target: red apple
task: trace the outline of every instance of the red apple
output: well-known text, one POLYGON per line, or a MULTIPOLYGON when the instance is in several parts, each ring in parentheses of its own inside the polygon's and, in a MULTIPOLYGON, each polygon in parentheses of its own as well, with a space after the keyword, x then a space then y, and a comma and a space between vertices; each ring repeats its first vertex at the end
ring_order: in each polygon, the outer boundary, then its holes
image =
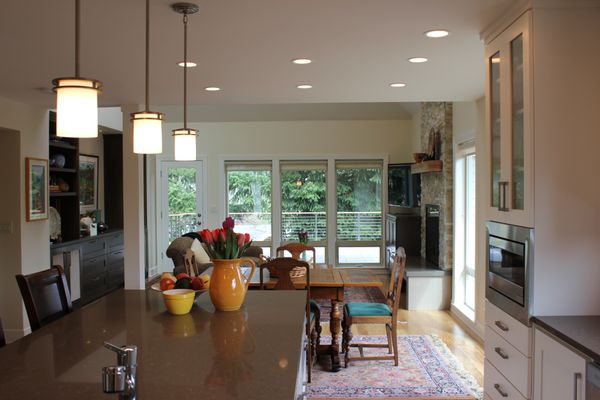
POLYGON ((194 277, 191 283, 191 285, 193 290, 201 290, 205 289, 205 284, 203 280, 199 277, 194 277))

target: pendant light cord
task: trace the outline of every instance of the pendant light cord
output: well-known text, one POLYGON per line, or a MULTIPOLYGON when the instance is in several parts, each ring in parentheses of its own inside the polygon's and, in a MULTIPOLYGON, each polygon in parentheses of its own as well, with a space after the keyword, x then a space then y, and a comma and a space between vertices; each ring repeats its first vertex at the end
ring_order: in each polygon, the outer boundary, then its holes
POLYGON ((79 53, 80 55, 80 0, 75 0, 75 78, 80 76, 79 53))
POLYGON ((187 62, 187 25, 188 17, 185 13, 183 17, 184 31, 184 111, 184 129, 187 129, 187 67, 188 69, 187 62))
POLYGON ((150 49, 149 44, 149 26, 150 22, 149 13, 149 0, 146 0, 146 44, 145 42, 146 50, 146 55, 145 76, 146 74, 145 81, 145 111, 149 111, 149 53, 150 49))

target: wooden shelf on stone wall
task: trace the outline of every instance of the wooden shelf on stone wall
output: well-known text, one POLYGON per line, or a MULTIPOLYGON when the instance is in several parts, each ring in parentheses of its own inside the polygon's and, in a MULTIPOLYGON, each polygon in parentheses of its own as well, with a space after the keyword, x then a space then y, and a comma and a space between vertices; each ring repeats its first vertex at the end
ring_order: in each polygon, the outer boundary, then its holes
POLYGON ((423 161, 419 163, 415 163, 411 165, 411 174, 419 174, 433 172, 438 172, 442 171, 443 164, 441 160, 429 160, 427 161, 423 161))

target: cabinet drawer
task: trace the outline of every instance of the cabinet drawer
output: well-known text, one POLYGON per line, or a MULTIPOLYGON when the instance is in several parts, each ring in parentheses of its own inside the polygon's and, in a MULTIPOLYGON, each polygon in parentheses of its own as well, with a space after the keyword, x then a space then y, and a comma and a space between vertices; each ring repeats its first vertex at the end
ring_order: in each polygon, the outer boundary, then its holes
POLYGON ((525 356, 491 329, 488 326, 485 331, 485 356, 494 367, 515 386, 523 396, 530 397, 531 359, 525 356))
POLYGON ((81 269, 81 274, 82 278, 84 277, 95 276, 100 274, 104 274, 106 271, 106 267, 105 263, 106 259, 104 255, 85 260, 82 264, 81 269))
POLYGON ((112 268, 108 270, 108 282, 107 282, 109 289, 111 289, 119 287, 123 285, 124 283, 124 270, 123 265, 121 265, 114 268, 112 268))
POLYGON ((484 394, 492 400, 526 400, 516 388, 486 359, 484 365, 484 394))
POLYGON ((99 238, 97 239, 93 239, 86 241, 82 243, 80 249, 82 256, 84 260, 90 257, 93 257, 94 253, 103 251, 105 248, 105 243, 103 239, 99 238))
POLYGON ((486 301, 486 306, 485 310, 486 318, 486 324, 505 340, 519 350, 523 354, 528 357, 531 357, 532 353, 532 329, 521 323, 488 301, 486 301))
POLYGON ((117 233, 109 234, 105 239, 108 248, 111 249, 111 248, 123 246, 124 242, 124 239, 123 232, 119 232, 117 233))
POLYGON ((108 259, 107 264, 110 265, 115 264, 122 263, 124 259, 124 250, 125 249, 121 248, 117 250, 111 250, 108 254, 108 259))

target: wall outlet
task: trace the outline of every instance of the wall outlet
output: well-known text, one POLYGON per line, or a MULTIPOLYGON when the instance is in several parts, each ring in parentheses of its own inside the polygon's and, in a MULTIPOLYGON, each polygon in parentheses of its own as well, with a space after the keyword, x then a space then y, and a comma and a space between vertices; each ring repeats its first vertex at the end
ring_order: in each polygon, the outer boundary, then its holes
POLYGON ((5 223, 0 223, 0 235, 1 233, 12 234, 13 232, 13 223, 11 222, 3 222, 5 223))

